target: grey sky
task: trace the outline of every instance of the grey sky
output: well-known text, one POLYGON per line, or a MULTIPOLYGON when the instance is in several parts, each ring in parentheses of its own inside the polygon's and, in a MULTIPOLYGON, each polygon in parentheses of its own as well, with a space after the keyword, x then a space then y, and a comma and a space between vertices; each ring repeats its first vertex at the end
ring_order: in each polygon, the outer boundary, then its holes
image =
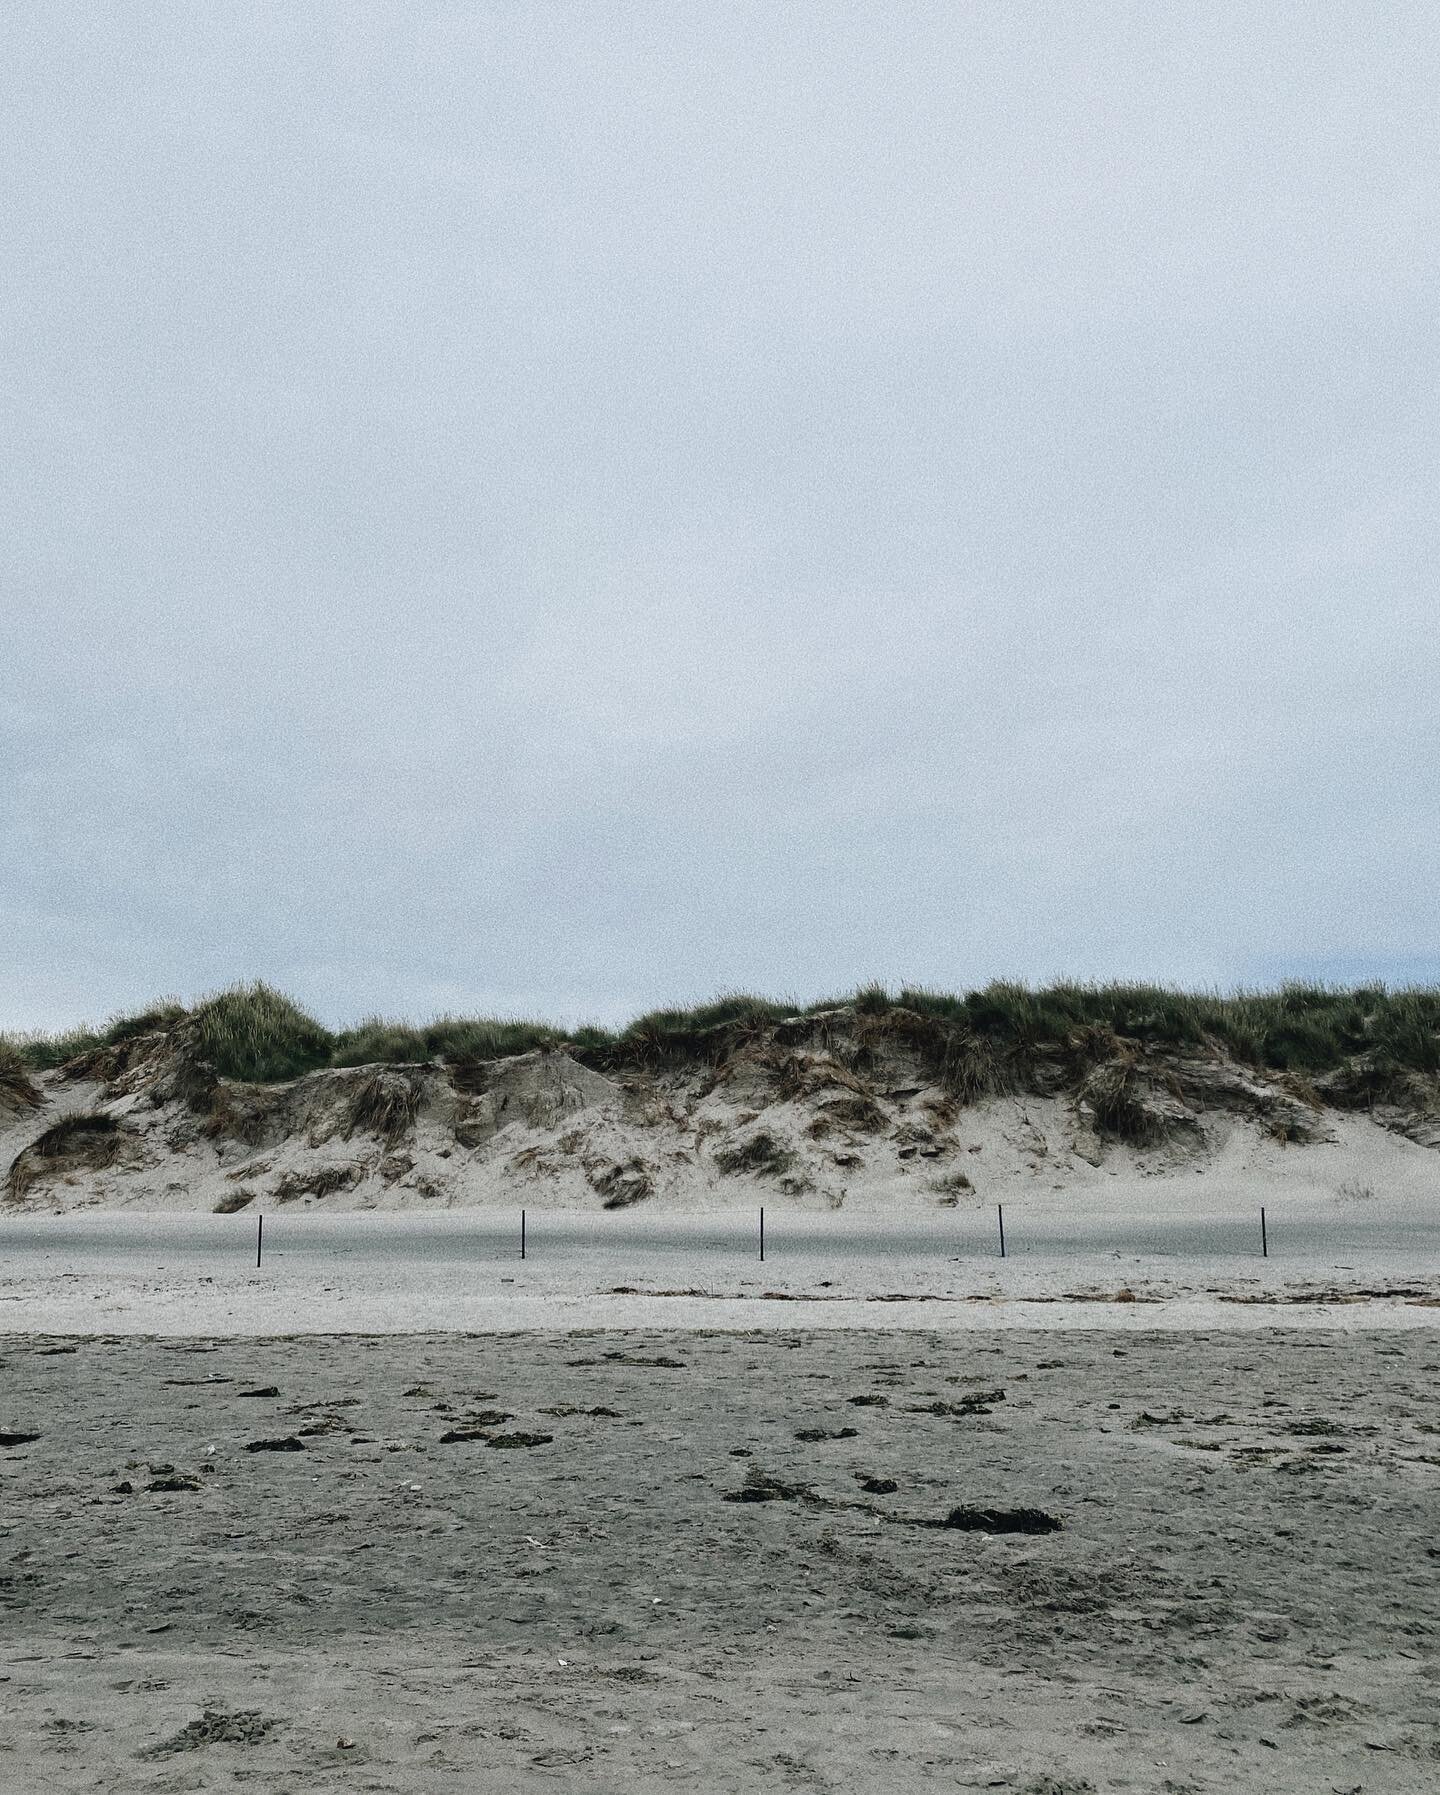
POLYGON ((10 7, 0 56, 0 518, 0 1023, 34 1028, 264 975, 332 1020, 459 1007, 607 1020, 736 985, 810 998, 872 976, 960 987, 998 975, 1146 976, 1218 984, 1295 972, 1440 977, 1440 634, 1436 628, 1440 15, 1432 4, 865 3, 91 4, 10 7))

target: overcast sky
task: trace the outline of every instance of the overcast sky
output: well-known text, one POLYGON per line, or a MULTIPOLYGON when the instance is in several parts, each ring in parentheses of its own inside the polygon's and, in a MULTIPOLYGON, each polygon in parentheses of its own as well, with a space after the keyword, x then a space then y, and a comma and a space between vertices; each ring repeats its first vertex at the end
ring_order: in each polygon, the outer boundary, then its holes
POLYGON ((961 988, 997 976, 1139 976, 1221 986, 1290 974, 1440 978, 1440 636, 1436 597, 1440 15, 1432 0, 1221 4, 713 0, 16 4, 0 25, 0 1025, 40 1028, 261 975, 332 1021, 460 1008, 607 1021, 736 986, 809 998, 874 977, 961 988))

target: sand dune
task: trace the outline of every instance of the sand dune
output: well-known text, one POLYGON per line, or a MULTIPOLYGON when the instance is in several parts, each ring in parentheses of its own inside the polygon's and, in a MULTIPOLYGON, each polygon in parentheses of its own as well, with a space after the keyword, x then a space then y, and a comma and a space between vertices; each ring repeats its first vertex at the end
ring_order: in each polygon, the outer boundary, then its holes
POLYGON ((1440 1082, 1409 1075, 1400 1100, 1376 1101, 1359 1069, 1314 1083, 1237 1064, 1220 1048, 1180 1051, 1113 1042, 1110 1059, 1030 1059, 1021 1089, 964 1102, 921 1033, 923 1019, 836 1010, 737 1034, 684 1061, 606 1075, 560 1049, 474 1063, 323 1069, 283 1084, 255 1085, 218 1077, 191 1057, 182 1031, 142 1033, 44 1075, 0 1113, 0 1210, 433 1210, 481 1206, 694 1212, 758 1206, 799 1213, 924 1211, 1056 1198, 1068 1205, 1211 1212, 1298 1200, 1433 1207, 1440 1184, 1440 1082))

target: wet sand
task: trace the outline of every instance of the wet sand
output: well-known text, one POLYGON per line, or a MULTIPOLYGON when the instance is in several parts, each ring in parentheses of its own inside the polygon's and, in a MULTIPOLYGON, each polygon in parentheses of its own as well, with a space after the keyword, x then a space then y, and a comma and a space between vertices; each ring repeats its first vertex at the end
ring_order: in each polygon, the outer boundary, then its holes
POLYGON ((1437 1332, 811 1332, 773 1327, 762 1333, 647 1331, 227 1340, 10 1336, 0 1342, 0 1429, 39 1436, 2 1447, 0 1790, 29 1791, 333 1790, 847 1790, 1430 1791, 1440 1779, 1440 1412, 1437 1332), (1055 1531, 1002 1533, 937 1524, 967 1506, 989 1526, 1024 1508, 1061 1522, 1055 1531))

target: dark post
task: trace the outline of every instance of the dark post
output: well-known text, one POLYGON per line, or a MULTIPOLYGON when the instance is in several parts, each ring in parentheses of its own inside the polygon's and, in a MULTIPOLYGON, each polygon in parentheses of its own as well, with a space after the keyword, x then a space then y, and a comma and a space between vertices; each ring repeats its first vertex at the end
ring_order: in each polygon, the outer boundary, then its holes
POLYGON ((257 1217, 257 1246, 256 1267, 260 1269, 263 1249, 263 1213, 257 1217))
POLYGON ((765 1257, 764 1234, 764 1209, 761 1205, 759 1213, 759 1258, 763 1262, 765 1257))
POLYGON ((1268 1257, 1268 1242, 1266 1224, 1265 1208, 1261 1205, 1260 1218, 1262 1245, 1262 1257, 1268 1257))
POLYGON ((520 1256, 523 1261, 526 1257, 526 1212, 522 1207, 521 1216, 520 1245, 520 1256))
POLYGON ((999 1229, 999 1237, 1000 1255, 1002 1259, 1006 1257, 1006 1247, 1003 1217, 1003 1206, 997 1204, 997 1213, 999 1229))

